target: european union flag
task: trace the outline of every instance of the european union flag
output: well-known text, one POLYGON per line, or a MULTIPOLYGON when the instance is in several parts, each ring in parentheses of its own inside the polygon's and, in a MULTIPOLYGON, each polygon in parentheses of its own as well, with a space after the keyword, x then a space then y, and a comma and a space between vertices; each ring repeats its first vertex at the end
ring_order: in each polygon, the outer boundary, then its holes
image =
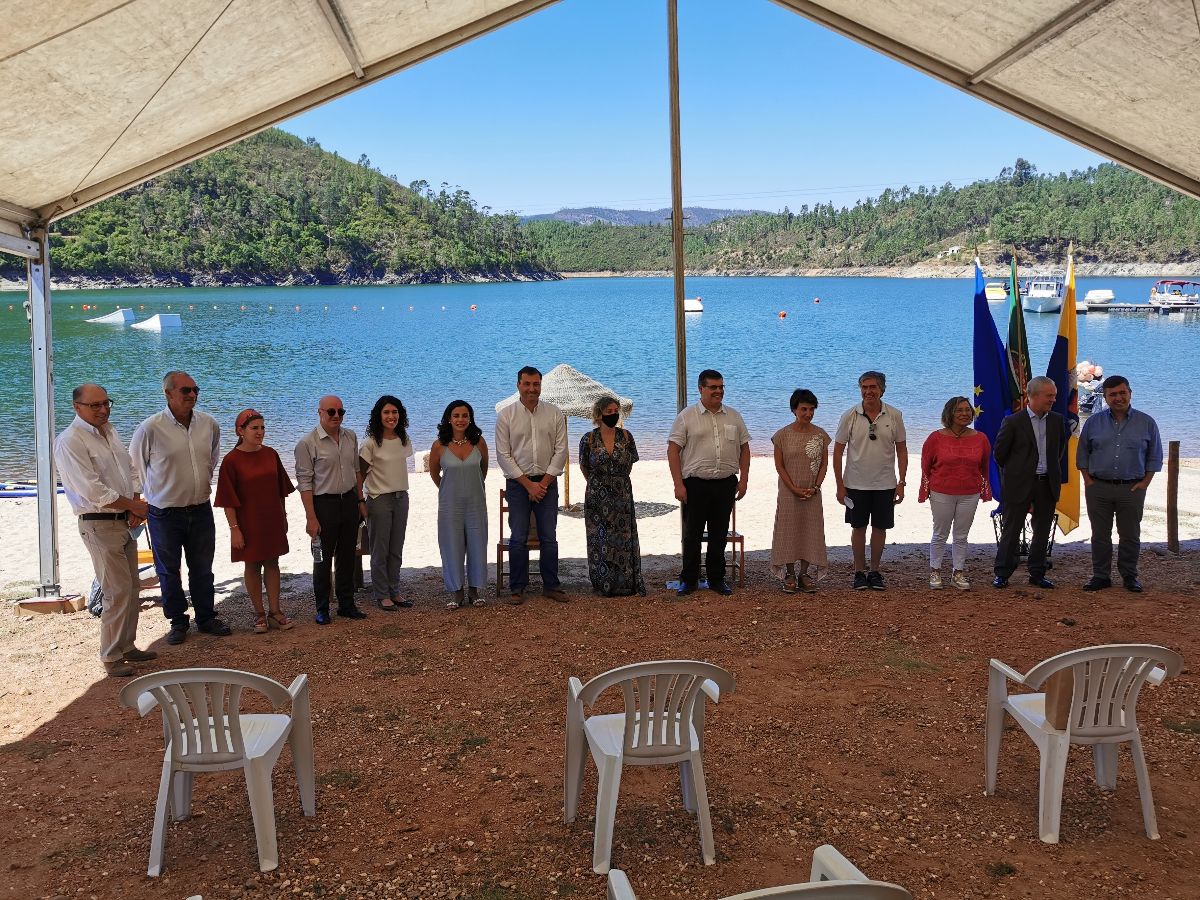
MULTIPOLYGON (((1010 370, 1004 348, 986 298, 983 275, 977 259, 975 267, 974 332, 973 349, 975 428, 986 435, 993 446, 1002 422, 1013 406, 1010 388, 1010 370)), ((999 503, 1001 499, 999 470, 993 456, 990 462, 989 478, 993 497, 999 503)))

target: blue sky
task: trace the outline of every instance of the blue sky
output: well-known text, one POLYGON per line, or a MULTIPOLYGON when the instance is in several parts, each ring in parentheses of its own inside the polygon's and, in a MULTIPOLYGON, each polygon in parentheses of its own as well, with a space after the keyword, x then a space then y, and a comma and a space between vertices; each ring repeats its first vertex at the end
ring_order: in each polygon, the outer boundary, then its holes
MULTIPOLYGON (((356 161, 364 152, 376 167, 406 183, 418 179, 464 187, 482 205, 529 214, 584 204, 636 209, 668 206, 670 195, 665 3, 660 0, 565 0, 557 5, 288 122, 282 127, 356 161)), ((849 41, 765 0, 680 0, 681 91, 684 195, 688 205, 772 210, 822 202, 849 205, 888 186, 968 182, 993 176, 1021 155, 1045 173, 1086 168, 1102 158, 849 41)))

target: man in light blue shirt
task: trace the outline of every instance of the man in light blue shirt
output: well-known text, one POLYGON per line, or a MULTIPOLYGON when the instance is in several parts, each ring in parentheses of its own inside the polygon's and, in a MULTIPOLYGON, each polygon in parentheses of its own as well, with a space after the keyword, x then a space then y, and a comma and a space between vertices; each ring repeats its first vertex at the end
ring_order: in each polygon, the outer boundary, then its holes
POLYGON ((1127 590, 1138 593, 1143 589, 1138 577, 1138 559, 1140 551, 1140 526, 1147 489, 1155 473, 1162 470, 1163 454, 1158 427, 1150 416, 1131 407, 1132 391, 1127 378, 1113 374, 1104 380, 1102 388, 1107 409, 1088 418, 1083 427, 1077 450, 1077 465, 1085 485, 1086 506, 1092 529, 1091 537, 1093 574, 1084 591, 1096 591, 1111 587, 1112 545, 1112 526, 1115 518, 1119 539, 1117 558, 1118 571, 1127 590))

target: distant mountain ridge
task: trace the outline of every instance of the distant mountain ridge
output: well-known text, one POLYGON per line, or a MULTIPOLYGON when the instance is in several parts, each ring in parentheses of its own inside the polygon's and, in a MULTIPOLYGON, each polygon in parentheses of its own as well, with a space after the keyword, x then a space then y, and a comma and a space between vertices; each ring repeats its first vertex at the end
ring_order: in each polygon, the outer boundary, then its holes
MULTIPOLYGON (((585 225, 602 224, 622 226, 652 225, 669 223, 671 215, 671 208, 652 210, 622 210, 600 207, 561 209, 553 213, 525 216, 521 217, 522 223, 551 220, 585 225)), ((762 210, 726 209, 717 209, 701 207, 684 207, 686 226, 691 227, 710 224, 724 219, 750 215, 763 214, 762 210)))

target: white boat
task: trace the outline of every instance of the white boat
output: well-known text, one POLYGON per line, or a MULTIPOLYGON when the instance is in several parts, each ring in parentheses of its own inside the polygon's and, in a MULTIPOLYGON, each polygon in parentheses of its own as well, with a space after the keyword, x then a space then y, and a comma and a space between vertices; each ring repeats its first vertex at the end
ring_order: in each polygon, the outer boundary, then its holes
POLYGON ((1056 274, 1036 275, 1027 282, 1022 297, 1022 306, 1025 311, 1040 313, 1055 313, 1061 311, 1065 289, 1065 276, 1056 274))
POLYGON ((1159 280, 1151 289, 1149 300, 1149 305, 1161 311, 1181 310, 1200 307, 1200 282, 1179 280, 1159 280))
POLYGON ((1114 291, 1107 289, 1094 289, 1089 291, 1085 294, 1084 301, 1085 306, 1089 309, 1102 309, 1106 308, 1114 302, 1115 298, 1114 291))
POLYGON ((161 331, 181 328, 182 324, 180 315, 175 313, 167 313, 163 314, 157 314, 141 322, 137 322, 132 325, 132 328, 149 331, 161 331))
POLYGON ((694 298, 684 298, 684 313, 703 313, 703 305, 702 300, 699 296, 694 298))
POLYGON ((90 323, 102 324, 127 325, 133 323, 135 315, 132 309, 128 308, 119 308, 113 312, 97 317, 85 320, 90 323))
POLYGON ((1009 285, 1005 282, 990 282, 985 285, 985 297, 990 302, 1001 302, 1007 300, 1009 293, 1009 285))

